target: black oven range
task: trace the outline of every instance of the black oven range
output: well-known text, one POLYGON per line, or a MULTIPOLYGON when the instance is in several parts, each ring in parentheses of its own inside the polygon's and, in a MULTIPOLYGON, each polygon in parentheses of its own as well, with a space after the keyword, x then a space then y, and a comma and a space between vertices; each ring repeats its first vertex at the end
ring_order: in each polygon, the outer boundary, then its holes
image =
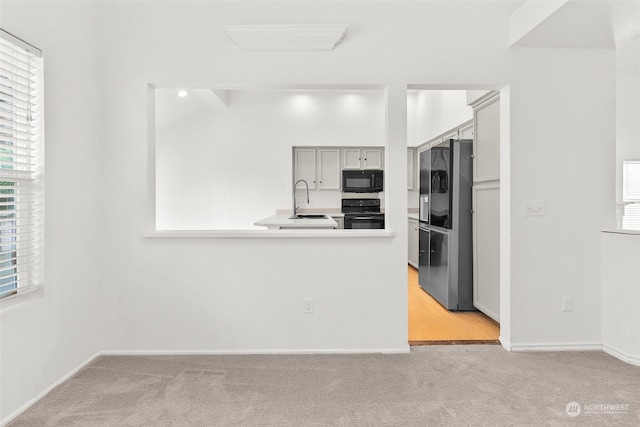
POLYGON ((354 199, 342 199, 342 212, 344 215, 344 229, 385 229, 384 214, 380 212, 380 199, 368 198, 356 198, 354 199))

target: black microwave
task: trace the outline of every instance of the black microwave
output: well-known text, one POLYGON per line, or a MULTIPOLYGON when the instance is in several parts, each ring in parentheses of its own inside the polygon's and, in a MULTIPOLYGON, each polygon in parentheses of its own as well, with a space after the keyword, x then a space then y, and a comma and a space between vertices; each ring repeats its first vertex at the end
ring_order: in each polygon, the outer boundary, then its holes
POLYGON ((383 170, 342 170, 342 192, 365 193, 375 193, 383 191, 383 170))

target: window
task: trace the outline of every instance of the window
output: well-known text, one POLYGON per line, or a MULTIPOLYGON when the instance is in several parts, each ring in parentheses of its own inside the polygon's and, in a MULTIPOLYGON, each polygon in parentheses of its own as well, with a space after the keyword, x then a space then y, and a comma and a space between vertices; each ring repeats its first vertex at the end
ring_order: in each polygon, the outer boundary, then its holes
POLYGON ((42 85, 43 61, 39 50, 8 33, 0 29, 0 299, 35 289, 42 280, 43 196, 43 162, 44 158, 42 100, 42 85))
POLYGON ((623 161, 623 202, 624 206, 623 228, 628 229, 640 230, 640 160, 631 160, 627 161, 623 161))

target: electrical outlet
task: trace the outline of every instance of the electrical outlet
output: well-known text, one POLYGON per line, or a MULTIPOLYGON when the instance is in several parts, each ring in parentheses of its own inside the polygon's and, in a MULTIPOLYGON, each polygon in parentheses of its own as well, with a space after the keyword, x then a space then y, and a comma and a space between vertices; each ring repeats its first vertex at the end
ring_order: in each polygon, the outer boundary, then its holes
POLYGON ((573 310, 573 300, 572 296, 563 296, 562 301, 563 305, 562 306, 562 311, 566 311, 569 312, 573 310))
POLYGON ((307 314, 313 314, 314 312, 314 299, 312 298, 305 298, 304 301, 304 313, 307 314))

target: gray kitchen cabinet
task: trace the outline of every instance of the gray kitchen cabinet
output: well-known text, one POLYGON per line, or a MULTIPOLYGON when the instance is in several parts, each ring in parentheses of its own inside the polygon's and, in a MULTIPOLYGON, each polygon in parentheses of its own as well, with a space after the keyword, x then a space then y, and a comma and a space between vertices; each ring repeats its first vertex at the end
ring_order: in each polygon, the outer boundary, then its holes
POLYGON ((301 180, 305 180, 311 190, 316 188, 316 148, 294 148, 294 182, 301 180))
POLYGON ((383 169, 383 148, 344 148, 342 151, 342 169, 356 169, 360 170, 373 169, 383 169))
POLYGON ((301 179, 305 180, 308 184, 310 190, 320 189, 321 190, 339 190, 341 186, 340 149, 334 148, 294 148, 294 174, 295 182, 301 179))
POLYGON ((416 158, 417 160, 416 153, 416 148, 407 148, 407 190, 417 190, 416 180, 417 182, 416 175, 417 167, 416 158))
POLYGON ((419 266, 419 223, 417 219, 412 218, 408 218, 408 263, 417 269, 419 266))
POLYGON ((340 190, 341 186, 340 150, 333 148, 319 148, 317 151, 317 188, 323 190, 340 190))
POLYGON ((361 164, 362 154, 360 148, 346 148, 342 150, 342 165, 343 169, 361 169, 361 164))
POLYGON ((495 92, 479 99, 478 103, 472 105, 474 112, 474 128, 473 201, 473 252, 474 256, 473 275, 473 300, 474 306, 488 316, 499 322, 500 318, 500 104, 499 93, 495 92))
POLYGON ((474 138, 474 126, 473 122, 471 122, 464 125, 459 129, 459 138, 462 139, 468 139, 473 140, 474 138))
POLYGON ((362 169, 383 169, 383 149, 379 148, 363 148, 363 158, 362 169))

